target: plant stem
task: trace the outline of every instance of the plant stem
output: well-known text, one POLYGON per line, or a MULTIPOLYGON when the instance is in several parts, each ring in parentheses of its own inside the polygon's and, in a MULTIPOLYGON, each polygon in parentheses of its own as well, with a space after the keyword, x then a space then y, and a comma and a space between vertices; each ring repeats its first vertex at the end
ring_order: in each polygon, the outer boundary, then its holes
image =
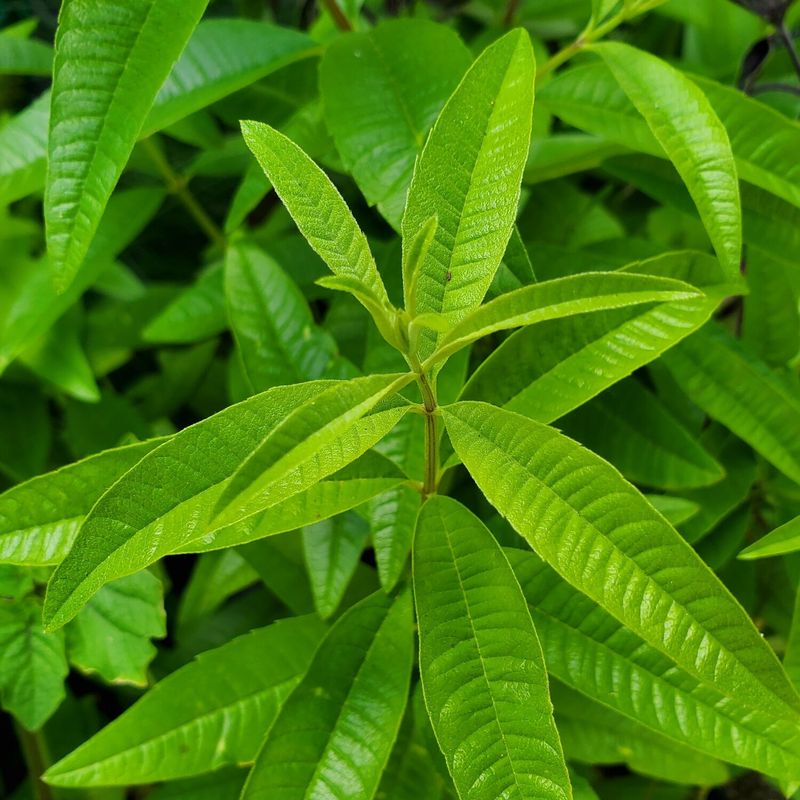
POLYGON ((53 795, 49 786, 40 779, 48 766, 45 746, 40 733, 32 733, 25 729, 21 724, 15 723, 16 734, 21 747, 28 769, 34 800, 53 800, 53 795))
POLYGON ((782 23, 778 28, 778 33, 788 52, 796 73, 800 78, 800 57, 796 48, 791 34, 784 23, 782 23))
POLYGON ((148 137, 141 143, 164 180, 167 190, 178 198, 192 217, 207 236, 212 243, 221 247, 225 246, 225 238, 222 232, 199 203, 194 195, 190 190, 186 178, 176 173, 152 138, 148 137))
POLYGON ((353 31, 353 27, 349 20, 338 5, 337 0, 322 0, 322 4, 325 8, 333 20, 337 28, 345 32, 353 31))
POLYGON ((436 410, 437 406, 435 394, 425 373, 421 371, 418 373, 418 381, 423 398, 425 426, 425 459, 424 480, 422 491, 424 499, 436 492, 438 480, 439 463, 439 440, 437 427, 436 410))
POLYGON ((512 26, 520 4, 520 0, 508 0, 503 17, 503 24, 506 28, 512 26))

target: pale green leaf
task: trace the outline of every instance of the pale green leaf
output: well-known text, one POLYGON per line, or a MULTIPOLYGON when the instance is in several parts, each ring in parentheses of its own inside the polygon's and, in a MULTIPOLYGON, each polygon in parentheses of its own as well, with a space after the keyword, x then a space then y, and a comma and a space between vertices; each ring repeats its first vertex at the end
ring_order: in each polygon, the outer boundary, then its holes
POLYGON ((379 591, 349 609, 337 622, 322 642, 304 678, 285 703, 279 715, 268 731, 242 794, 242 800, 293 800, 299 797, 327 797, 342 800, 372 800, 399 729, 408 694, 413 656, 412 610, 410 592, 403 592, 394 601, 379 591))
POLYGON ((739 554, 739 558, 747 560, 756 559, 794 552, 800 548, 800 517, 796 517, 779 526, 757 541, 746 548, 739 554))
POLYGON ((552 713, 541 647, 524 599, 506 558, 486 527, 464 507, 447 497, 432 497, 422 507, 415 532, 413 570, 420 643, 420 670, 425 700, 436 736, 462 800, 494 800, 499 797, 571 800, 570 783, 552 713))
POLYGON ((254 758, 264 731, 276 717, 282 703, 305 672, 324 630, 322 624, 312 616, 276 622, 202 654, 194 661, 165 678, 118 718, 47 771, 47 782, 60 786, 95 786, 144 784, 212 771, 224 765, 235 765, 254 758))
POLYGON ((63 290, 72 282, 86 255, 109 198, 123 170, 158 91, 205 10, 208 0, 109 0, 100 4, 95 0, 71 0, 62 7, 57 34, 48 147, 48 170, 45 194, 45 213, 48 251, 56 284, 63 290))
POLYGON ((685 541, 613 467, 552 428, 515 414, 480 403, 459 403, 442 410, 453 446, 485 495, 546 562, 570 582, 694 677, 709 682, 727 697, 745 696, 780 719, 797 720, 800 701, 772 652, 742 608, 685 541))
POLYGON ((358 33, 335 40, 326 51, 320 67, 320 85, 326 122, 347 170, 351 173, 370 204, 376 206, 393 227, 399 229, 415 159, 436 117, 470 63, 470 53, 453 30, 423 19, 400 19, 383 22, 367 33, 358 33))
POLYGON ((644 118, 653 135, 675 166, 691 194, 721 263, 730 275, 738 275, 741 252, 741 213, 737 173, 728 134, 702 91, 680 72, 657 57, 626 44, 607 42, 593 45, 592 50, 603 58, 621 87, 644 118))
POLYGON ((8 490, 0 496, 0 563, 8 563, 39 566, 59 563, 68 552, 83 520, 97 500, 113 483, 152 450, 164 441, 156 439, 106 451, 32 479, 8 490))
POLYGON ((47 91, 16 115, 0 129, 0 205, 4 205, 41 189, 45 179, 50 99, 50 92, 47 91))
POLYGON ((710 324, 680 344, 664 357, 664 361, 675 379, 696 404, 750 445, 765 458, 795 481, 800 481, 800 400, 792 384, 773 372, 741 343, 720 327, 710 324))
POLYGON ((163 587, 160 580, 146 570, 107 584, 98 591, 65 630, 69 661, 84 672, 95 673, 111 683, 128 683, 140 686, 147 686, 147 667, 157 653, 151 639, 166 636, 166 617, 163 605, 163 587))

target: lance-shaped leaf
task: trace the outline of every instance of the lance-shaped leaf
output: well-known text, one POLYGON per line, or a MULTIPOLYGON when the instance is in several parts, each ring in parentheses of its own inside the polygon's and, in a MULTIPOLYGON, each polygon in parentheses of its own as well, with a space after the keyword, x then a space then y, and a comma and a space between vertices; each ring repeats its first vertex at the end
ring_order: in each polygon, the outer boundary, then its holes
POLYGON ((475 310, 443 336, 439 349, 431 357, 431 361, 443 358, 479 338, 501 330, 530 325, 566 316, 653 302, 700 298, 701 293, 688 284, 668 278, 627 273, 592 272, 538 283, 506 293, 475 310))
POLYGON ((51 47, 43 41, 10 34, 5 31, 0 31, 0 75, 26 75, 49 76, 52 68, 53 54, 51 47))
MULTIPOLYGON (((412 380, 410 375, 376 375, 336 383, 307 400, 286 416, 239 467, 222 493, 216 507, 214 524, 222 528, 278 502, 272 494, 272 488, 290 473, 328 446, 340 439, 366 414, 383 399, 391 396, 412 380)), ((328 472, 319 475, 318 480, 323 478, 328 472)))
POLYGON ((623 624, 588 597, 575 589, 532 552, 507 548, 505 552, 520 583, 543 647, 548 672, 577 691, 670 738, 720 759, 775 776, 796 774, 800 766, 800 733, 795 721, 777 719, 745 693, 725 694, 708 681, 698 680, 623 624))
POLYGON ((244 121, 241 126, 244 139, 305 238, 336 276, 355 282, 366 301, 364 305, 373 316, 382 333, 392 339, 392 308, 366 238, 340 194, 322 170, 291 140, 266 124, 244 121))
POLYGON ((656 358, 667 349, 701 326, 710 316, 723 296, 742 290, 735 285, 725 285, 717 260, 699 253, 684 252, 672 254, 631 265, 634 271, 674 278, 699 287, 706 293, 707 298, 666 303, 640 308, 622 309, 581 315, 543 323, 535 328, 524 329, 512 335, 476 371, 462 393, 464 399, 486 400, 542 422, 551 422, 656 358))
POLYGON ((341 617, 323 640, 304 678, 285 703, 278 717, 269 729, 242 794, 242 800, 292 800, 298 797, 324 796, 341 800, 372 800, 399 729, 408 694, 413 656, 413 632, 410 594, 406 591, 393 600, 379 591, 355 605, 341 617))
POLYGON ((383 22, 367 33, 359 33, 336 39, 327 49, 320 67, 320 84, 326 122, 344 162, 369 202, 374 205, 395 228, 399 228, 415 160, 436 117, 471 62, 469 51, 453 30, 423 19, 400 19, 383 22))
POLYGON ((776 528, 741 552, 738 557, 746 560, 757 559, 772 556, 781 555, 797 551, 800 547, 800 517, 796 517, 776 528))
MULTIPOLYGON (((520 183, 529 147, 533 105, 534 57, 527 33, 517 29, 488 47, 477 59, 446 104, 432 130, 414 171, 402 224, 406 308, 412 316, 423 314, 443 314, 456 322, 481 303, 500 264, 513 228, 520 192, 520 183), (429 247, 412 275, 405 264, 413 241, 434 216, 439 221, 429 247)), ((431 355, 437 339, 430 331, 421 342, 421 358, 431 355)))
POLYGON ((662 780, 684 784, 708 786, 724 783, 728 778, 728 772, 723 764, 688 747, 677 743, 644 727, 636 722, 592 701, 560 684, 553 683, 553 700, 556 712, 556 722, 569 759, 595 765, 626 764, 631 770, 662 780))
POLYGON ((644 118, 653 135, 677 169, 692 196, 720 261, 730 275, 738 275, 741 250, 741 212, 737 174, 728 134, 702 91, 680 72, 657 57, 626 44, 607 42, 590 46, 603 58, 624 91, 644 118))
POLYGON ((219 528, 181 546, 175 552, 203 552, 237 545, 304 527, 352 509, 383 493, 390 492, 405 481, 405 477, 394 464, 374 451, 367 451, 363 456, 305 490, 277 503, 266 510, 227 527, 219 528))
POLYGON ((45 205, 48 250, 57 284, 64 290, 72 281, 82 263, 109 198, 123 170, 158 91, 205 10, 208 0, 71 0, 62 7, 57 34, 48 149, 48 170, 45 205))
POLYGON ((459 403, 441 409, 455 450, 487 498, 546 561, 567 580, 692 675, 711 684, 730 697, 745 692, 777 717, 797 721, 800 701, 771 650, 742 608, 679 534, 650 505, 642 495, 609 464, 554 429, 521 416, 480 403, 459 403))
POLYGON ((315 617, 300 617, 276 622, 202 654, 194 661, 165 678, 118 718, 47 771, 47 782, 64 787, 144 784, 207 772, 227 764, 236 765, 253 759, 265 730, 275 718, 283 702, 305 672, 325 628, 315 617))
POLYGON ((336 353, 336 344, 330 335, 315 325, 309 306, 297 286, 271 257, 254 245, 240 244, 228 247, 225 265, 225 291, 228 314, 246 377, 255 392, 263 391, 274 386, 321 378, 336 353))
POLYGON ((44 182, 46 167, 46 157, 50 99, 50 93, 48 90, 15 116, 0 129, 0 203, 5 205, 41 188, 44 182))
POLYGON ((163 603, 163 587, 161 581, 149 572, 143 571, 115 581, 101 588, 66 629, 68 655, 71 662, 87 673, 96 673, 111 683, 129 683, 140 686, 147 686, 147 667, 157 653, 151 639, 166 636, 166 619, 163 603))
POLYGON ((414 588, 420 639, 420 670, 425 700, 436 736, 462 800, 491 800, 500 797, 571 799, 570 783, 553 717, 541 647, 523 596, 509 564, 490 532, 473 514, 455 500, 435 496, 425 503, 419 515, 414 541, 413 560, 414 588))
POLYGON ((664 360, 674 378, 695 403, 749 444, 766 459, 795 481, 800 481, 800 400, 793 385, 778 375, 721 327, 709 325, 686 340, 666 356, 664 360))
POLYGON ((59 563, 68 552, 85 517, 100 496, 121 476, 164 440, 156 439, 106 451, 40 476, 13 487, 0 496, 0 563, 10 563, 31 566, 41 566, 59 563))

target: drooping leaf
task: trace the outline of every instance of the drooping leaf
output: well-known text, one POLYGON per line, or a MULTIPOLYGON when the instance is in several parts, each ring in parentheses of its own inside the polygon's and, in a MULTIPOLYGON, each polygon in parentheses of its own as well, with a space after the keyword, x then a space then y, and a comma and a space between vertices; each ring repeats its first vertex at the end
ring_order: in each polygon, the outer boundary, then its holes
POLYGON ((325 627, 312 616, 278 621, 208 652, 164 679, 117 719, 48 770, 46 779, 54 786, 81 786, 143 784, 208 772, 228 764, 233 765, 253 759, 264 731, 276 717, 282 704, 307 668, 325 627))
POLYGON ((65 630, 69 660, 85 672, 98 674, 111 683, 129 683, 140 686, 147 685, 146 668, 157 653, 151 639, 166 636, 166 618, 163 606, 163 588, 160 580, 146 570, 109 583, 98 591, 65 630))
POLYGON ((712 682, 695 678, 657 648, 649 644, 587 596, 577 591, 534 553, 507 548, 505 552, 527 599, 534 623, 541 639, 548 671, 561 682, 644 726, 716 758, 773 775, 795 774, 800 763, 800 739, 795 721, 777 719, 744 694, 727 695, 716 688, 712 682))
POLYGON ((413 655, 413 636, 410 592, 405 591, 394 600, 380 592, 373 594, 350 609, 341 617, 323 640, 304 678, 284 704, 279 715, 268 731, 242 794, 242 800, 287 800, 298 797, 325 796, 342 800, 370 800, 375 793, 399 729, 408 694, 413 655))
POLYGON ((38 730, 54 712, 65 696, 63 683, 69 668, 65 657, 64 636, 62 632, 46 633, 41 628, 41 606, 34 598, 30 597, 16 603, 0 603, 0 705, 9 712, 28 730, 38 730))
POLYGON ((470 63, 470 53, 452 29, 421 19, 386 20, 367 33, 359 33, 337 39, 327 49, 320 67, 320 82, 325 118, 346 167, 353 176, 370 204, 375 205, 394 228, 399 228, 415 160, 436 117, 470 63))
POLYGON ((569 779, 553 717, 541 647, 524 599, 512 571, 498 544, 478 519, 456 501, 443 497, 433 497, 423 505, 415 532, 413 572, 420 642, 420 670, 425 699, 433 728, 462 800, 491 800, 502 797, 571 799, 569 779))
POLYGON ((55 280, 62 290, 69 286, 83 262, 106 205, 131 152, 158 91, 205 10, 208 0, 135 0, 99 2, 95 0, 71 0, 62 8, 57 35, 48 147, 48 170, 45 205, 48 250, 55 280))
POLYGON ((795 481, 800 481, 800 402, 791 385, 774 373, 742 344, 717 325, 709 325, 686 340, 665 356, 665 363, 678 383, 701 408, 739 436, 769 461, 795 481))
POLYGON ((480 403, 459 403, 442 409, 448 433, 460 458, 489 500, 530 544, 562 576, 690 674, 713 685, 726 696, 738 696, 743 692, 779 719, 797 719, 800 701, 774 656, 742 608, 684 540, 645 499, 608 464, 552 428, 515 414, 480 403))
MULTIPOLYGON (((404 250, 404 289, 407 309, 412 317, 422 314, 443 314, 456 323, 481 302, 503 257, 516 215, 522 174, 529 146, 533 103, 534 58, 528 35, 520 30, 511 32, 490 46, 479 56, 448 101, 433 128, 415 168, 402 223, 404 250), (406 264, 411 243, 433 216, 439 221, 423 262, 412 275, 406 264), (504 169, 497 169, 500 158, 504 169)), ((420 357, 424 359, 433 351, 438 337, 427 335, 421 344, 420 357)))
POLYGON ((730 275, 738 275, 741 250, 741 212, 736 168, 727 132, 702 91, 679 71, 655 56, 621 42, 594 44, 591 49, 603 58, 621 87, 644 118, 653 135, 677 169, 694 201, 721 263, 730 275))
POLYGON ((70 549, 82 521, 103 492, 163 440, 150 440, 101 453, 13 487, 0 496, 0 562, 36 566, 59 563, 70 549))

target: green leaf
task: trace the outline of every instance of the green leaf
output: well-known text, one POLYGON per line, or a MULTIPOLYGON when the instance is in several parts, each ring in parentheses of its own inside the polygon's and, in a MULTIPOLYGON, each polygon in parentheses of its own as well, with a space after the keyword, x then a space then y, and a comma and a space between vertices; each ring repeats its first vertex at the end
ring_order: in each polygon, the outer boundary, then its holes
POLYGON ((650 494, 645 495, 647 499, 667 520, 671 525, 676 526, 690 519, 699 512, 700 508, 698 503, 682 497, 678 497, 667 495, 656 495, 650 494))
POLYGON ((561 317, 651 302, 693 299, 700 297, 700 292, 687 284, 667 278, 627 273, 593 272, 546 281, 503 294, 469 314, 442 337, 439 348, 431 357, 431 361, 437 360, 486 335, 511 328, 530 325, 561 317))
POLYGON ((664 362, 677 382, 696 404, 750 445, 766 459, 796 482, 800 480, 800 402, 792 384, 774 373, 742 344, 720 327, 710 324, 682 343, 664 357, 664 362))
POLYGON ((310 37, 299 31, 272 25, 261 20, 233 19, 209 19, 199 23, 177 62, 161 87, 143 127, 142 137, 167 127, 197 111, 249 85, 282 67, 317 54, 320 48, 310 37))
POLYGON ((738 275, 741 252, 741 213, 737 174, 728 134, 702 91, 680 72, 655 56, 625 44, 607 42, 593 45, 591 49, 602 57, 626 94, 644 118, 653 135, 675 166, 691 194, 721 263, 730 275, 738 275))
MULTIPOLYGON (((530 142, 535 64, 529 38, 523 30, 512 31, 487 48, 474 63, 440 113, 416 165, 402 223, 404 254, 404 289, 407 311, 413 316, 429 313, 442 314, 456 322, 481 303, 499 266, 511 234, 520 194, 520 183, 530 142), (439 222, 426 256, 412 275, 407 265, 411 245, 433 216, 439 222), (498 159, 502 159, 504 169, 498 170, 498 159), (412 283, 416 287, 412 297, 410 291, 412 283)), ((424 359, 432 353, 438 338, 428 334, 421 345, 420 357, 424 359)))
POLYGON ((347 170, 351 173, 370 204, 375 205, 394 228, 399 229, 415 160, 434 121, 471 61, 469 52, 455 32, 448 28, 422 19, 386 20, 368 32, 352 34, 335 40, 327 49, 320 66, 320 85, 326 122, 347 170))
POLYGON ((70 0, 62 9, 57 33, 48 148, 48 171, 45 198, 45 214, 48 250, 56 283, 63 291, 73 281, 88 251, 104 209, 128 159, 155 97, 204 11, 209 0, 113 0, 99 4, 96 0, 70 0))
POLYGON ((322 619, 328 619, 336 612, 357 566, 369 536, 369 527, 363 519, 352 511, 311 525, 302 530, 304 553, 316 609, 322 619))
POLYGON ((688 430, 672 415, 655 394, 649 391, 637 380, 629 378, 610 388, 589 404, 577 409, 562 419, 559 427, 568 435, 612 463, 630 480, 644 485, 666 489, 679 489, 708 485, 721 480, 726 474, 721 466, 696 440, 693 433, 688 430))
MULTIPOLYGON (((607 158, 626 152, 626 148, 603 138, 577 133, 563 133, 550 136, 544 139, 533 139, 523 178, 525 184, 539 183, 596 168, 607 158)), ((548 83, 542 88, 542 92, 547 92, 548 83)), ((566 74, 571 75, 573 70, 566 74)))
POLYGON ((230 246, 227 251, 225 266, 225 292, 229 319, 245 374, 254 392, 260 392, 274 386, 321 378, 335 355, 336 345, 331 336, 316 326, 307 303, 297 286, 273 259, 257 247, 243 244, 230 246))
POLYGON ((462 800, 491 800, 502 797, 571 799, 570 783, 553 717, 541 647, 522 594, 503 552, 483 524, 455 500, 434 496, 422 506, 415 534, 413 570, 420 643, 420 670, 426 703, 437 739, 462 800))
POLYGON ((0 75, 24 75, 49 76, 52 68, 53 54, 51 47, 39 40, 10 35, 3 31, 0 35, 0 75))
POLYGON ((392 308, 366 238, 343 199, 322 170, 295 144, 281 133, 263 123, 243 121, 242 132, 245 140, 303 235, 335 275, 356 281, 371 302, 367 307, 382 332, 387 331, 392 308), (381 309, 380 313, 374 313, 375 308, 381 309))
POLYGON ((795 518, 779 526, 742 551, 739 555, 740 559, 750 560, 790 553, 800 549, 800 516, 795 518))
POLYGON ((65 696, 63 683, 68 671, 62 632, 48 634, 43 632, 41 622, 41 605, 31 597, 16 603, 0 603, 0 704, 28 730, 38 730, 54 712, 65 696))
POLYGON ((684 540, 649 503, 608 464, 552 428, 515 414, 480 403, 459 403, 441 410, 454 448, 487 498, 528 542, 563 577, 696 678, 710 682, 727 697, 745 695, 778 718, 797 720, 800 701, 772 652, 742 608, 684 540))
POLYGON ((15 486, 0 495, 0 562, 33 566, 41 566, 59 563, 69 550, 84 518, 104 491, 149 452, 165 440, 156 439, 103 452, 15 486))
POLYGON ((238 800, 247 774, 245 770, 231 767, 227 767, 216 771, 212 774, 188 779, 168 782, 157 787, 148 795, 149 800, 238 800))
POLYGON ((0 205, 8 204, 38 190, 43 186, 45 177, 50 95, 47 91, 16 115, 0 129, 0 205))
POLYGON ((405 568, 411 548, 414 529, 421 501, 421 493, 416 489, 403 484, 377 496, 369 505, 368 514, 372 538, 381 585, 388 591, 392 589, 400 579, 405 568))
POLYGON ((254 759, 264 731, 276 717, 282 704, 306 670, 324 630, 322 624, 311 616, 276 622, 202 654, 194 661, 165 678, 119 717, 73 752, 51 767, 45 775, 49 784, 68 787, 144 784, 207 772, 226 765, 234 765, 254 759))
POLYGON ((317 651, 306 675, 285 703, 278 717, 269 729, 242 794, 242 800, 261 798, 288 800, 299 797, 323 796, 343 800, 370 800, 374 795, 399 729, 408 694, 413 656, 413 630, 410 592, 403 592, 394 601, 379 591, 349 609, 330 630, 317 651))
MULTIPOLYGON (((410 382, 412 376, 391 374, 372 376, 337 382, 305 401, 288 414, 238 468, 221 494, 215 510, 214 524, 220 527, 226 526, 275 504, 280 499, 273 490, 279 482, 325 449, 337 443, 352 429, 355 424, 385 398, 389 398, 410 382)), ((321 464, 322 469, 311 483, 315 483, 345 464, 337 464, 333 470, 321 464)))
POLYGON ((86 673, 96 673, 111 683, 128 683, 139 686, 147 686, 147 667, 157 653, 151 638, 163 638, 166 634, 166 617, 163 605, 163 587, 160 580, 145 570, 110 583, 100 589, 65 630, 69 660, 86 673))
POLYGON ((710 316, 721 298, 736 288, 725 286, 716 258, 684 251, 630 265, 634 271, 678 279, 702 289, 709 297, 659 304, 651 307, 622 309, 576 316, 548 322, 515 333, 490 356, 473 375, 462 393, 462 398, 484 400, 543 422, 550 422, 577 407, 655 358, 703 324, 710 316))
POLYGON ((568 757, 572 760, 594 765, 626 764, 633 771, 659 779, 689 785, 712 786, 726 782, 729 776, 723 764, 649 730, 638 723, 592 701, 556 682, 553 687, 553 700, 556 712, 556 722, 568 757))
POLYGON ((542 643, 547 670, 561 682, 647 728, 719 759, 773 775, 796 774, 800 763, 800 738, 795 721, 777 718, 744 693, 729 695, 717 689, 712 681, 697 679, 657 648, 648 643, 588 597, 572 587, 534 553, 507 548, 505 552, 521 585, 542 643))

